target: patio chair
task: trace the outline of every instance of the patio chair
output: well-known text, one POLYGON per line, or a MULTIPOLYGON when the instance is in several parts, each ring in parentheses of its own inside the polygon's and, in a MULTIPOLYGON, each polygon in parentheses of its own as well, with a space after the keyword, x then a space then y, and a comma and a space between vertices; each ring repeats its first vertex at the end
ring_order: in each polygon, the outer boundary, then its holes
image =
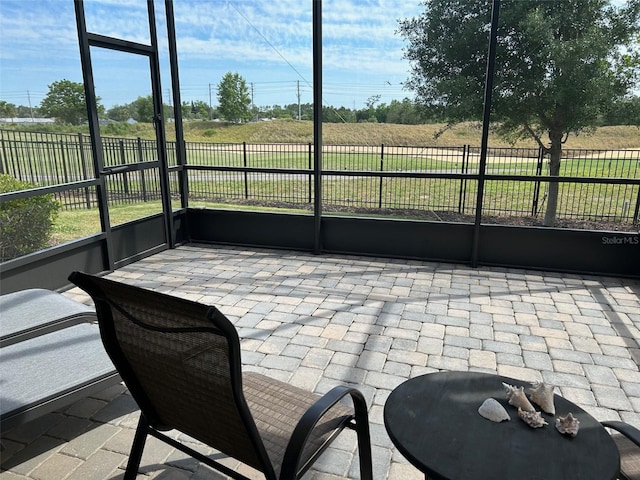
POLYGON ((615 431, 612 436, 618 448, 620 456, 620 479, 627 480, 640 480, 640 430, 624 422, 616 421, 602 421, 602 425, 615 431))
POLYGON ((359 455, 360 477, 364 480, 372 480, 372 467, 369 426, 365 399, 359 390, 345 386, 336 386, 322 397, 255 372, 242 372, 240 342, 234 326, 219 310, 213 307, 75 271, 68 279, 89 294, 94 300, 104 346, 141 411, 140 417, 124 478, 133 480, 137 473, 147 435, 151 435, 234 479, 247 479, 241 473, 175 440, 176 435, 169 436, 162 431, 176 430, 263 473, 267 480, 299 478, 308 470, 330 443, 346 426, 356 431, 359 455), (351 402, 340 401, 351 397, 351 402))

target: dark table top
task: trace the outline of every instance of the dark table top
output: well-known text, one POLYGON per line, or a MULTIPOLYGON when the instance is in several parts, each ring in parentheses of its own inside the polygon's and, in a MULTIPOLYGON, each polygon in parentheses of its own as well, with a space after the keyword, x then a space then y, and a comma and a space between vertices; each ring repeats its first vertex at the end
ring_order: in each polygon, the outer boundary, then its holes
POLYGON ((614 442, 600 423, 579 407, 556 394, 555 399, 556 416, 541 413, 549 425, 541 428, 532 429, 519 418, 515 407, 508 405, 502 382, 527 388, 530 384, 510 378, 489 374, 469 372, 443 372, 420 376, 404 382, 391 393, 384 407, 384 423, 391 439, 400 452, 414 465, 430 478, 454 480, 463 479, 572 480, 611 480, 617 477, 619 466, 619 455, 614 442), (495 398, 506 408, 512 420, 499 423, 492 422, 479 415, 477 411, 484 399, 495 398), (561 434, 555 429, 555 418, 570 412, 580 420, 580 429, 575 439, 561 434))

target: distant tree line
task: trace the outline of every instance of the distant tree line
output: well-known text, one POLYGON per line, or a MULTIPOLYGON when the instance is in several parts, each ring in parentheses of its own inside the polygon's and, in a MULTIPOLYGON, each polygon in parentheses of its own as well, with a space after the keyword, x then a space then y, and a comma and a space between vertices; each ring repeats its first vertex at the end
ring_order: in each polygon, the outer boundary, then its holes
MULTIPOLYGON (((258 121, 264 119, 290 119, 313 120, 313 103, 261 106, 251 105, 246 84, 237 74, 228 74, 229 87, 225 89, 219 88, 217 107, 200 100, 182 101, 182 116, 184 120, 209 120, 218 119, 233 122, 258 121), (235 104, 232 99, 239 99, 235 104)), ((342 106, 322 106, 322 120, 328 123, 383 123, 412 125, 446 121, 444 117, 434 109, 428 109, 407 98, 386 103, 380 102, 380 96, 374 95, 367 100, 362 109, 353 109, 342 106)), ((87 117, 83 85, 79 83, 63 80, 49 84, 49 91, 41 103, 34 107, 14 104, 0 99, 0 118, 55 118, 57 122, 75 125, 86 123, 87 117)), ((129 103, 105 109, 98 98, 99 119, 119 122, 134 121, 148 123, 153 122, 153 98, 149 95, 137 99, 129 103)), ((640 125, 640 96, 629 96, 616 101, 599 120, 599 125, 640 125)), ((173 118, 174 114, 172 105, 164 104, 165 118, 173 118)))

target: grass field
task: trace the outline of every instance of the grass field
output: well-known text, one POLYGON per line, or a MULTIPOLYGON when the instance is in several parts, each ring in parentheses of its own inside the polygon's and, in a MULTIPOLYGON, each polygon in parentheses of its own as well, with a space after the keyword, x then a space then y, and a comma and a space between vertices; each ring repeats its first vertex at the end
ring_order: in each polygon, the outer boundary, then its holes
MULTIPOLYGON (((479 123, 462 123, 445 130, 437 139, 436 134, 444 129, 444 124, 406 125, 370 123, 345 124, 324 123, 323 128, 323 140, 324 144, 346 145, 445 146, 480 145, 481 137, 481 127, 479 123)), ((206 121, 184 122, 185 140, 194 142, 241 143, 308 143, 313 141, 313 125, 311 121, 276 120, 236 125, 231 125, 220 122, 206 121)), ((633 126, 608 126, 599 128, 592 134, 584 133, 569 136, 564 148, 589 149, 617 149, 640 148, 640 128, 633 126)), ((103 127, 101 134, 111 136, 153 139, 155 134, 152 124, 137 123, 132 125, 126 124, 114 124, 103 127)), ((58 133, 76 133, 80 130, 88 134, 88 127, 66 127, 55 125, 49 129, 58 133)), ((503 147, 512 145, 492 132, 489 141, 490 146, 503 147)), ((514 146, 538 148, 533 140, 518 141, 514 146)), ((174 124, 168 122, 166 129, 168 140, 175 139, 174 124)), ((24 126, 12 127, 20 131, 24 126)), ((38 126, 38 132, 46 127, 38 126)))
MULTIPOLYGON (((323 169, 339 171, 423 171, 455 173, 477 173, 478 157, 474 154, 462 159, 462 145, 480 146, 480 131, 478 124, 459 124, 434 138, 443 125, 323 124, 324 148, 323 169), (383 160, 379 149, 382 143, 385 147, 383 160)), ((324 211, 332 214, 369 215, 388 215, 394 218, 437 218, 444 212, 467 214, 474 209, 477 181, 416 178, 340 177, 333 175, 326 177, 323 183, 324 211)), ((185 124, 185 136, 188 143, 188 161, 189 165, 293 169, 310 169, 308 143, 312 141, 312 122, 279 120, 241 125, 227 125, 215 122, 189 122, 185 124), (242 149, 242 141, 250 144, 247 156, 242 149)), ((247 184, 238 172, 191 172, 190 177, 190 206, 300 212, 310 212, 311 183, 304 174, 298 180, 280 173, 262 173, 252 176, 247 184)), ((640 149, 640 128, 619 126, 599 128, 593 135, 569 136, 565 149, 618 150, 611 158, 604 158, 597 152, 578 152, 563 160, 561 175, 583 177, 640 178, 640 165, 637 152, 624 152, 624 149, 640 149)), ((579 219, 592 205, 601 204, 600 213, 613 216, 611 222, 626 216, 636 203, 637 193, 631 186, 563 184, 561 190, 561 210, 579 219)), ((509 211, 518 218, 531 213, 535 182, 490 181, 485 184, 485 214, 502 215, 509 211)), ((55 223, 52 244, 57 244, 100 232, 100 220, 96 209, 84 210, 62 210, 55 223)), ((536 157, 523 158, 491 157, 487 174, 535 175, 536 157)), ((142 202, 128 205, 112 205, 110 209, 111 224, 116 225, 161 211, 160 202, 142 202)), ((143 124, 123 125, 111 133, 108 128, 102 133, 122 137, 154 139, 153 126, 143 124)), ((490 147, 511 147, 508 143, 493 134, 490 139, 490 147)), ((132 191, 140 188, 138 174, 132 174, 128 181, 132 191)), ((127 163, 135 161, 136 149, 132 148, 125 153, 127 163)), ((517 147, 538 148, 532 141, 517 143, 517 147)), ((56 126, 55 133, 77 133, 79 129, 63 132, 56 126)), ((169 140, 174 134, 171 123, 167 127, 169 140)), ((544 202, 544 188, 539 199, 544 202)))

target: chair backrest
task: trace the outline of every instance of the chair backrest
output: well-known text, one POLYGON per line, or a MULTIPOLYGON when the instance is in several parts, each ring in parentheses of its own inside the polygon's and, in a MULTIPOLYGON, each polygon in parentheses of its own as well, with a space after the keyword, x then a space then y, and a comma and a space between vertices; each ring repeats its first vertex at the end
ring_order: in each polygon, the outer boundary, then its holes
POLYGON ((240 348, 237 332, 229 320, 214 307, 94 276, 74 271, 68 279, 92 296, 95 304, 103 343, 116 368, 151 426, 159 430, 176 429, 263 472, 273 470, 242 392, 240 348))

